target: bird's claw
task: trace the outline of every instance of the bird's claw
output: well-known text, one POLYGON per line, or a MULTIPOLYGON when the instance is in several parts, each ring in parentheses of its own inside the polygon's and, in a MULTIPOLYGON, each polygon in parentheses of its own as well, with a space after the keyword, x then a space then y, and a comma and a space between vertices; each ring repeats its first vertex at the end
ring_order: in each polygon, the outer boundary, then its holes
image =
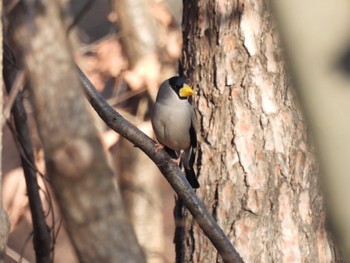
POLYGON ((173 159, 173 162, 179 166, 180 166, 180 164, 182 156, 182 152, 178 155, 180 156, 176 159, 173 159))
POLYGON ((165 147, 161 144, 160 143, 156 143, 155 146, 155 151, 157 152, 165 147))

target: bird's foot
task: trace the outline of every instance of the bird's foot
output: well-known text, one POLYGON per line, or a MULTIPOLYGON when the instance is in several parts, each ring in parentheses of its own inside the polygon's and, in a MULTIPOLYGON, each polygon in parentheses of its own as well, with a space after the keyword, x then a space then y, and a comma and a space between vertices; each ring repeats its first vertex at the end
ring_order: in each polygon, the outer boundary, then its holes
POLYGON ((172 160, 175 164, 179 166, 181 161, 181 157, 177 159, 174 159, 172 160))
POLYGON ((180 164, 182 156, 182 152, 178 155, 180 156, 176 159, 173 159, 173 162, 179 166, 180 166, 180 164))
POLYGON ((165 147, 163 146, 165 145, 159 144, 161 143, 156 143, 155 146, 155 151, 157 152, 165 147))

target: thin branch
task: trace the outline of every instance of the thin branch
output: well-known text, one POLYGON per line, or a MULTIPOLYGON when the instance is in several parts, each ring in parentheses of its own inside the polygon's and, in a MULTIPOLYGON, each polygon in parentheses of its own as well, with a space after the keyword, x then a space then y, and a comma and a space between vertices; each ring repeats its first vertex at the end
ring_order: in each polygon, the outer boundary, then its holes
POLYGON ((7 123, 7 127, 9 128, 13 135, 13 137, 19 152, 24 161, 26 162, 28 166, 35 171, 35 173, 39 175, 43 180, 45 184, 45 191, 46 189, 48 194, 49 193, 47 184, 45 183, 50 183, 48 178, 36 167, 35 163, 32 163, 30 157, 26 151, 25 152, 25 148, 23 145, 24 143, 20 141, 20 136, 19 138, 18 134, 12 124, 13 123, 8 120, 5 122, 7 123))
POLYGON ((179 168, 172 160, 168 154, 163 150, 156 151, 155 142, 133 125, 126 120, 108 104, 95 88, 79 67, 77 67, 83 88, 88 100, 99 115, 109 127, 131 142, 137 147, 141 149, 158 167, 164 176, 192 214, 194 218, 218 251, 225 262, 243 262, 243 261, 223 231, 218 225, 211 214, 208 211, 201 200, 197 196, 179 168))
POLYGON ((6 120, 10 117, 11 111, 12 108, 18 93, 22 90, 24 82, 24 73, 25 72, 21 71, 17 74, 16 78, 13 83, 9 93, 8 98, 4 106, 3 113, 4 118, 3 118, 1 126, 2 128, 6 122, 6 120))
MULTIPOLYGON (((24 172, 28 195, 33 224, 33 232, 34 236, 33 240, 37 262, 51 262, 50 256, 51 246, 50 248, 51 243, 49 229, 46 223, 44 212, 42 206, 35 170, 27 163, 27 158, 30 163, 35 163, 33 146, 29 134, 29 129, 27 123, 27 116, 22 101, 21 92, 16 97, 13 106, 12 111, 19 140, 23 148, 23 150, 26 154, 26 158, 22 154, 21 157, 21 161, 24 172)), ((8 93, 10 93, 10 88, 14 86, 14 82, 18 73, 12 52, 8 46, 4 44, 4 66, 3 70, 4 80, 8 93)))
POLYGON ((144 88, 139 89, 135 90, 133 90, 125 93, 120 96, 112 98, 114 99, 109 99, 108 102, 111 105, 115 106, 137 95, 146 91, 148 89, 144 88))
POLYGON ((7 246, 6 250, 6 254, 12 259, 16 262, 26 263, 30 263, 30 261, 29 261, 23 257, 24 256, 17 253, 17 252, 8 246, 7 246))
POLYGON ((45 219, 51 215, 52 225, 49 229, 49 232, 52 232, 52 248, 51 246, 52 253, 51 257, 53 262, 54 256, 54 245, 56 241, 60 227, 60 224, 57 231, 55 231, 56 222, 54 206, 53 204, 53 200, 50 193, 49 186, 48 187, 49 182, 46 176, 39 171, 35 164, 31 160, 30 154, 27 153, 23 142, 10 121, 7 121, 7 125, 11 132, 12 132, 13 138, 15 142, 21 158, 21 163, 25 162, 32 170, 42 178, 45 189, 42 189, 39 185, 39 189, 44 195, 46 201, 48 205, 48 211, 43 211, 45 219))

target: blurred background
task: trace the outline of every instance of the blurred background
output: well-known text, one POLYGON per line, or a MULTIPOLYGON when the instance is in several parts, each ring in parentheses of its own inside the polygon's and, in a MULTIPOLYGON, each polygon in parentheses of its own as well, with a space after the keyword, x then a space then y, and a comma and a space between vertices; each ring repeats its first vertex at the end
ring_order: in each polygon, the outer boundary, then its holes
MULTIPOLYGON (((71 35, 76 61, 88 77, 109 103, 113 106, 127 119, 136 125, 144 132, 153 137, 153 133, 149 119, 149 113, 160 83, 165 79, 176 74, 178 60, 181 54, 182 36, 181 24, 182 14, 182 1, 169 0, 115 1, 120 7, 118 13, 113 12, 110 1, 71 0, 65 3, 67 11, 71 13, 69 24, 74 24, 71 35)), ((147 255, 148 262, 173 262, 175 257, 173 239, 175 229, 173 216, 174 198, 175 194, 156 167, 143 153, 106 126, 96 114, 96 122, 106 149, 111 153, 111 163, 115 168, 127 208, 136 230, 138 238, 147 255)), ((32 242, 32 228, 25 183, 14 135, 9 127, 5 124, 3 136, 2 170, 4 175, 3 186, 4 207, 10 216, 11 228, 5 262, 18 262, 22 256, 21 262, 36 262, 32 242)), ((58 208, 50 191, 50 186, 45 180, 39 178, 42 199, 47 217, 48 223, 55 235, 53 242, 54 246, 54 262, 78 262, 64 228, 58 208)), ((25 101, 32 137, 34 142, 37 165, 42 174, 45 174, 43 155, 29 103, 25 101)), ((28 94, 24 90, 24 96, 28 98, 28 94)))

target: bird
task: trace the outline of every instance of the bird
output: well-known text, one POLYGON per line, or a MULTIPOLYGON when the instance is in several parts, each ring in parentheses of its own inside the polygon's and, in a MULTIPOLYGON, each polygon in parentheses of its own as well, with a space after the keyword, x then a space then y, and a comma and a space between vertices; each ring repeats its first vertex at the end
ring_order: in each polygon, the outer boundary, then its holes
POLYGON ((196 189, 200 187, 197 177, 194 171, 193 166, 195 159, 197 145, 196 122, 196 116, 192 105, 189 99, 194 93, 191 87, 187 84, 185 79, 179 76, 175 76, 166 80, 161 84, 153 107, 151 113, 151 121, 154 132, 158 141, 171 156, 173 158, 177 158, 177 153, 184 151, 180 155, 181 162, 184 167, 186 177, 192 188, 196 189))

